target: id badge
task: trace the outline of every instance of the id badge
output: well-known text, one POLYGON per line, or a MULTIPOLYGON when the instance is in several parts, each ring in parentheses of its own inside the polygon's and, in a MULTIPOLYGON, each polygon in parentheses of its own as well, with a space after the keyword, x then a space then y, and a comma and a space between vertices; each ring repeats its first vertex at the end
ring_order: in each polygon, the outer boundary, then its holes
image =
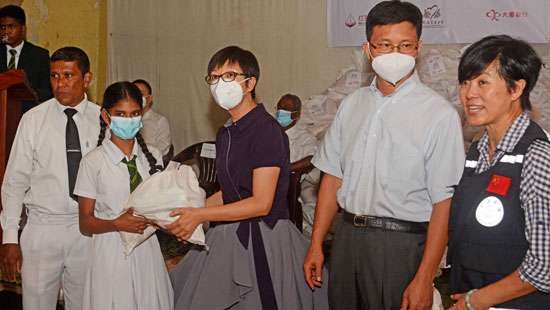
POLYGON ((475 215, 477 222, 486 227, 493 227, 497 225, 502 221, 504 214, 504 208, 502 203, 500 199, 494 196, 489 196, 482 200, 477 207, 475 215))

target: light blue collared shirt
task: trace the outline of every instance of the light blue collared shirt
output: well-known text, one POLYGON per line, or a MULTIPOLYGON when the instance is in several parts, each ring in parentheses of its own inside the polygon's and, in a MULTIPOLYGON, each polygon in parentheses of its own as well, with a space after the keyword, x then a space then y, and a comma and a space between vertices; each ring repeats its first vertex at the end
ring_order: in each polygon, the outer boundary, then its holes
POLYGON ((376 88, 376 79, 367 87, 363 87, 346 97, 339 108, 335 118, 312 161, 314 165, 324 172, 342 179, 342 186, 336 195, 339 205, 347 211, 354 214, 386 217, 419 222, 429 221, 433 204, 451 197, 453 193, 453 186, 459 183, 464 163, 464 148, 460 118, 455 108, 442 97, 422 83, 416 72, 389 96, 385 96, 376 88))

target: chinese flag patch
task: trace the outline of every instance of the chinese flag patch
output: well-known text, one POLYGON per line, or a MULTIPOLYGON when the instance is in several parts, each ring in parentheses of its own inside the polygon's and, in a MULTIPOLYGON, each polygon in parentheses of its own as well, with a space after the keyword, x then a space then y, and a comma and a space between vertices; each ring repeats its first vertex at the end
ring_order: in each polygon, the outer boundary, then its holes
POLYGON ((508 177, 504 176, 497 175, 493 175, 486 190, 488 192, 494 193, 502 196, 506 196, 512 183, 512 179, 508 177))

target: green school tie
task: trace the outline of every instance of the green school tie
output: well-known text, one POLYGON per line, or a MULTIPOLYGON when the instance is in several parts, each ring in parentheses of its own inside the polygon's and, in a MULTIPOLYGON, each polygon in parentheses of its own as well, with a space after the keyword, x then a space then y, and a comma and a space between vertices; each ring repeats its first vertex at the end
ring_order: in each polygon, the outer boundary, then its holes
POLYGON ((17 53, 18 52, 14 49, 10 49, 9 52, 11 55, 11 57, 10 57, 7 69, 10 70, 16 69, 15 62, 16 58, 15 56, 17 53))
POLYGON ((142 178, 139 173, 137 167, 136 161, 136 157, 134 154, 134 157, 129 161, 125 158, 121 161, 125 164, 126 164, 128 169, 130 182, 130 192, 133 192, 142 181, 142 178))

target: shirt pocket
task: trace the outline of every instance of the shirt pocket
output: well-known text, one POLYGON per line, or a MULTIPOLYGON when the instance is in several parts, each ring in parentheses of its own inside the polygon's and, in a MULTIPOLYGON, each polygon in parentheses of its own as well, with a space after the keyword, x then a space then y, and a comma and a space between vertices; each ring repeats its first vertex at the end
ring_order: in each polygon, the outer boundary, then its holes
POLYGON ((423 184, 426 176, 424 164, 424 159, 423 154, 412 145, 407 145, 403 143, 390 143, 382 146, 381 151, 377 153, 378 171, 384 179, 393 180, 414 184, 423 184))
POLYGON ((388 146, 382 155, 384 159, 379 162, 381 163, 377 169, 381 176, 381 184, 385 191, 399 204, 404 205, 411 201, 416 201, 423 200, 423 195, 426 189, 425 178, 426 176, 423 157, 421 153, 411 148, 400 148, 402 147, 388 146))
POLYGON ((66 155, 64 151, 57 151, 59 142, 54 139, 59 138, 54 136, 52 140, 49 141, 38 139, 37 143, 33 150, 32 161, 32 176, 30 179, 30 186, 33 190, 33 195, 35 196, 39 195, 49 197, 54 193, 59 194, 59 192, 65 190, 68 192, 67 166, 66 155))

